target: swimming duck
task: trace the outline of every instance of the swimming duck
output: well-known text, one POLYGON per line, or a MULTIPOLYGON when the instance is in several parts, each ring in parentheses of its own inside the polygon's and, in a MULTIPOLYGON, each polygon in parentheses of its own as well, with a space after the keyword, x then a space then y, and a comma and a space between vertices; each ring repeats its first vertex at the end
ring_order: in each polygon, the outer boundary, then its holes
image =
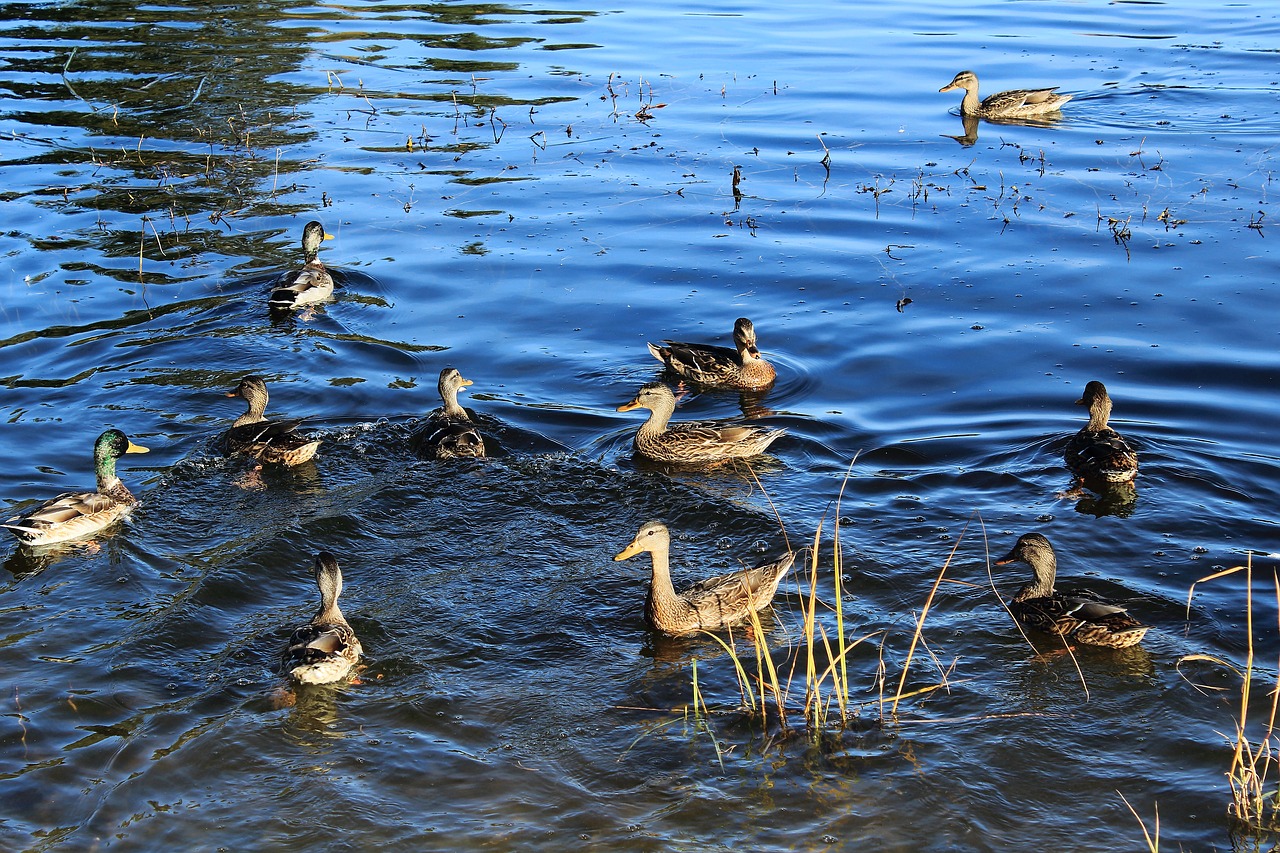
POLYGON ((1080 481, 1119 484, 1133 481, 1138 473, 1138 461, 1135 453, 1121 436, 1108 425, 1112 402, 1103 383, 1095 380, 1087 383, 1083 395, 1075 404, 1089 406, 1089 423, 1071 439, 1065 450, 1064 457, 1067 465, 1080 481))
POLYGON ((661 382, 653 382, 643 386, 631 401, 616 408, 620 412, 641 408, 649 409, 651 413, 647 421, 639 428, 634 439, 635 453, 657 462, 680 464, 712 464, 761 454, 778 438, 785 434, 785 429, 770 429, 749 425, 725 425, 692 422, 667 425, 675 409, 676 399, 670 388, 661 382))
POLYGON ((288 309, 324 301, 332 297, 334 288, 333 278, 318 257, 321 241, 333 239, 333 235, 327 233, 319 220, 306 223, 303 232, 302 242, 304 257, 304 265, 301 269, 285 273, 277 283, 269 299, 269 306, 274 309, 288 309))
POLYGON ((960 109, 962 115, 969 115, 991 119, 1033 117, 1057 111, 1071 99, 1071 95, 1056 94, 1057 87, 1027 90, 1009 90, 992 95, 980 101, 978 95, 978 78, 974 72, 968 70, 957 73, 949 84, 939 89, 939 93, 960 89, 965 90, 960 109))
POLYGON ((669 571, 670 534, 667 527, 660 521, 650 521, 642 525, 634 539, 614 560, 621 561, 645 551, 651 553, 652 577, 645 606, 645 618, 650 626, 666 635, 676 636, 731 627, 748 619, 750 612, 763 610, 771 604, 781 580, 794 562, 795 554, 789 553, 776 560, 755 567, 707 579, 678 594, 674 590, 669 571))
POLYGON ((736 349, 717 346, 664 340, 662 347, 649 342, 649 351, 673 373, 708 387, 749 390, 766 388, 776 380, 776 370, 761 355, 756 343, 756 335, 752 322, 745 317, 735 320, 733 335, 736 349))
POLYGON ((321 441, 295 432, 304 419, 268 420, 264 415, 269 397, 265 382, 261 377, 251 375, 243 378, 235 389, 226 393, 227 397, 244 399, 249 410, 235 420, 225 439, 227 452, 245 454, 264 462, 294 466, 310 461, 316 453, 321 441))
POLYGON ((357 663, 362 653, 361 643, 344 617, 337 602, 342 589, 343 579, 336 559, 330 552, 320 552, 315 559, 315 574, 321 597, 321 606, 309 623, 296 629, 291 636, 282 657, 282 668, 293 680, 305 684, 326 684, 343 679, 357 663))
POLYGON ((443 403, 442 409, 432 414, 425 428, 419 432, 416 440, 424 454, 435 459, 460 458, 478 458, 486 455, 483 437, 463 407, 458 403, 457 396, 460 389, 472 385, 472 381, 464 378, 457 369, 449 367, 441 371, 438 383, 438 390, 443 403))
POLYGON ((97 438, 94 445, 94 457, 97 488, 96 492, 67 493, 46 501, 28 513, 13 517, 3 524, 23 545, 45 545, 87 536, 122 518, 138 503, 116 474, 116 462, 125 453, 148 453, 148 448, 131 443, 123 432, 117 429, 108 429, 97 438))
POLYGON ((1038 532, 1022 535, 1009 553, 995 564, 1004 565, 1017 561, 1031 565, 1035 580, 1023 586, 1008 606, 1018 621, 1034 629, 1088 645, 1123 648, 1138 644, 1150 628, 1132 617, 1125 608, 1103 601, 1091 592, 1079 589, 1067 594, 1055 592, 1056 556, 1050 542, 1038 532))

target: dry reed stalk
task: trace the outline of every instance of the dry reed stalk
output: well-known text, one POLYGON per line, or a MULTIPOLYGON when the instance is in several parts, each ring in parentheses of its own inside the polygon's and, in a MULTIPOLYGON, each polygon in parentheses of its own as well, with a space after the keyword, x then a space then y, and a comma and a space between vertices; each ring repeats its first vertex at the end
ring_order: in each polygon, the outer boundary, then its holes
POLYGON ((1154 837, 1148 830, 1145 822, 1121 792, 1117 791, 1122 800, 1130 811, 1138 821, 1142 829, 1144 837, 1149 853, 1158 853, 1159 847, 1159 830, 1160 826, 1159 822, 1158 803, 1154 808, 1155 812, 1154 825, 1154 837))
POLYGON ((927 597, 917 621, 906 659, 903 665, 896 693, 891 705, 890 715, 896 718, 898 705, 903 696, 905 683, 916 648, 921 642, 923 628, 930 608, 947 570, 964 536, 962 531, 946 560, 935 581, 927 597))
MULTIPOLYGON (((1243 571, 1246 579, 1246 656, 1243 671, 1237 670, 1225 661, 1216 661, 1240 673, 1242 679, 1239 710, 1233 738, 1233 755, 1227 774, 1232 793, 1232 800, 1227 809, 1229 816, 1251 831, 1273 831, 1280 827, 1280 789, 1275 781, 1268 781, 1280 768, 1280 739, 1276 732, 1277 717, 1280 712, 1280 674, 1271 693, 1270 709, 1260 737, 1255 741, 1248 732, 1249 712, 1253 689, 1255 652, 1254 641, 1252 581, 1252 556, 1250 552, 1244 566, 1238 566, 1218 572, 1195 581, 1189 589, 1187 607, 1188 617, 1195 587, 1199 584, 1243 571)), ((1280 629, 1280 577, 1272 572, 1278 610, 1278 629, 1280 629)), ((1178 661, 1179 665, 1188 660, 1217 660, 1206 655, 1188 655, 1178 661)), ((1280 673, 1280 660, 1276 671, 1280 673)))

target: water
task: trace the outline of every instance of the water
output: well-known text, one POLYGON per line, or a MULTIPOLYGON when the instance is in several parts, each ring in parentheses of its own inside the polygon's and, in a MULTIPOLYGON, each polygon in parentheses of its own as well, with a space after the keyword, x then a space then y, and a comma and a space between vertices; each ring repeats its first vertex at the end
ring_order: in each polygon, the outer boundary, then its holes
MULTIPOLYGON (((1280 134, 1273 59, 1280 18, 1265 4, 748 4, 600 7, 10 4, 2 20, 0 339, 4 426, 0 497, 9 506, 91 484, 91 440, 109 424, 153 449, 120 465, 144 506, 94 546, 5 556, 1 773, 7 846, 16 849, 301 849, 309 845, 419 849, 1135 849, 1143 835, 1122 794, 1168 846, 1206 851, 1239 844, 1225 815, 1236 676, 1201 655, 1244 666, 1245 600, 1239 575, 1199 585, 1187 619, 1190 584, 1276 546, 1273 152, 1280 134), (640 621, 647 564, 610 560, 650 516, 673 526, 675 575, 686 582, 774 552, 784 539, 806 543, 825 519, 821 588, 831 590, 830 533, 839 489, 851 637, 875 635, 849 658, 857 717, 817 741, 742 714, 732 665, 715 640, 660 641, 640 621), (643 343, 668 337, 726 343, 735 317, 751 316, 781 378, 762 402, 712 392, 691 396, 679 418, 756 416, 790 431, 756 472, 655 473, 627 456, 638 413, 615 412, 656 369, 643 343), (1035 655, 988 589, 986 561, 1035 528, 1052 538, 1063 576, 1084 579, 1156 626, 1140 649, 1035 655), (343 605, 367 651, 360 684, 287 694, 273 668, 287 633, 316 607, 309 565, 320 548, 336 552, 347 576, 343 605), (1065 500, 1061 449, 1085 416, 1073 403, 1088 379, 1104 380, 1143 463, 1135 501, 1065 500), (267 377, 273 413, 307 417, 327 440, 314 467, 255 475, 217 453, 217 436, 242 409, 222 395, 249 371, 267 377), (432 464, 413 457, 408 440, 448 364, 475 381, 466 397, 503 453, 485 464, 432 464), (1076 97, 1050 126, 961 122, 956 94, 935 91, 970 66, 984 90, 1056 84, 1076 97), (322 255, 340 279, 339 298, 310 315, 274 320, 264 308, 270 280, 298 261, 301 226, 315 216, 336 236, 322 255), (895 690, 919 608, 955 548, 936 598, 907 685, 949 687, 902 703, 899 725, 881 725, 875 673, 882 657, 895 690), (710 719, 691 717, 693 660, 710 719)), ((780 661, 796 654, 804 583, 785 580, 769 634, 780 661)), ((1275 661, 1274 592, 1259 584, 1259 661, 1275 661)), ((992 570, 1006 597, 1025 579, 1023 567, 992 570)))

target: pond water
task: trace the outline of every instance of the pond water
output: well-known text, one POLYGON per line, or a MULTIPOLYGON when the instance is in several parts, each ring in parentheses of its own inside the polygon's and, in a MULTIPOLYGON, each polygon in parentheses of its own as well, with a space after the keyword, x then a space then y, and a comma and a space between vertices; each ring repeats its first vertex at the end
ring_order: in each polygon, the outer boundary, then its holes
POLYGON ((85 544, 44 551, 9 547, 0 584, 0 817, 10 849, 594 849, 1136 850, 1156 821, 1166 849, 1208 850, 1273 844, 1232 825, 1227 777, 1249 622, 1242 574, 1191 584, 1254 555, 1259 678, 1275 683, 1277 511, 1274 155, 1280 139, 1280 13, 1265 3, 1016 2, 860 4, 739 2, 587 5, 9 3, 0 17, 0 251, 1 501, 12 510, 92 483, 91 442, 111 425, 152 450, 119 466, 142 503, 129 521, 85 544), (799 711, 808 566, 786 578, 766 629, 771 652, 792 680, 788 726, 745 710, 733 662, 716 639, 661 640, 642 623, 647 560, 611 561, 651 517, 671 525, 677 586, 822 536, 817 576, 822 630, 836 632, 833 528, 838 524, 847 637, 850 715, 815 731, 799 711), (644 343, 665 338, 727 344, 736 317, 751 317, 780 379, 762 400, 712 392, 688 394, 678 419, 751 417, 789 432, 751 469, 656 472, 629 456, 638 413, 614 411, 659 372, 644 343), (1155 627, 1135 650, 1031 648, 999 604, 1027 579, 1026 566, 988 567, 1031 529, 1054 541, 1063 578, 1084 579, 1155 627), (335 552, 346 576, 342 604, 366 651, 358 684, 288 691, 275 667, 288 631, 314 613, 316 551, 335 552), (1070 496, 1061 450, 1086 417, 1074 403, 1090 379, 1105 381, 1142 464, 1136 494, 1070 496), (273 413, 301 417, 325 440, 313 466, 257 473, 221 455, 218 438, 242 408, 223 395, 249 372, 267 377, 273 413), (409 446, 447 365, 475 381, 464 396, 500 453, 482 464, 425 462, 409 446), (962 121, 958 93, 937 93, 962 68, 977 70, 985 92, 1055 84, 1074 96, 1058 120, 1029 124, 962 121), (272 280, 301 261, 300 230, 315 217, 336 237, 321 253, 340 283, 334 302, 281 319, 265 309, 272 280), (921 644, 907 662, 918 614, 929 601, 921 644), (910 697, 886 712, 905 666, 910 697))

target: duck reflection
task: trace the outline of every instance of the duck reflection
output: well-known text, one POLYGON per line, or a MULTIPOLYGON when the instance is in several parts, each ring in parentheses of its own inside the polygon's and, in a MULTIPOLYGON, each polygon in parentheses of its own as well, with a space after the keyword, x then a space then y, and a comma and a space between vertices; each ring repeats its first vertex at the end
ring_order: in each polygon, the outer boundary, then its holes
POLYGON ((18 579, 35 575, 56 564, 75 557, 93 558, 101 554, 104 545, 114 537, 114 531, 99 531, 93 540, 71 541, 35 546, 23 545, 14 550, 4 561, 4 568, 18 579))
POLYGON ((995 119, 989 118, 980 120, 977 116, 961 115, 963 133, 959 135, 941 134, 942 136, 953 139, 963 147, 969 147, 976 143, 979 137, 978 128, 980 121, 986 121, 991 124, 1024 126, 1046 128, 1055 127, 1061 119, 1061 116, 1053 117, 1042 116, 1034 118, 1009 118, 995 119))
POLYGON ((1079 486, 1067 495, 1076 498, 1075 510, 1080 513, 1092 515, 1096 517, 1113 516, 1120 518, 1127 518, 1133 515, 1137 502, 1137 489, 1132 482, 1122 484, 1107 484, 1101 487, 1093 486, 1095 494, 1091 494, 1079 486))
POLYGON ((343 687, 328 685, 299 685, 292 689, 282 688, 276 699, 277 706, 291 708, 284 727, 285 735, 300 745, 318 747, 333 741, 347 737, 348 733, 339 725, 340 719, 338 699, 343 687))

